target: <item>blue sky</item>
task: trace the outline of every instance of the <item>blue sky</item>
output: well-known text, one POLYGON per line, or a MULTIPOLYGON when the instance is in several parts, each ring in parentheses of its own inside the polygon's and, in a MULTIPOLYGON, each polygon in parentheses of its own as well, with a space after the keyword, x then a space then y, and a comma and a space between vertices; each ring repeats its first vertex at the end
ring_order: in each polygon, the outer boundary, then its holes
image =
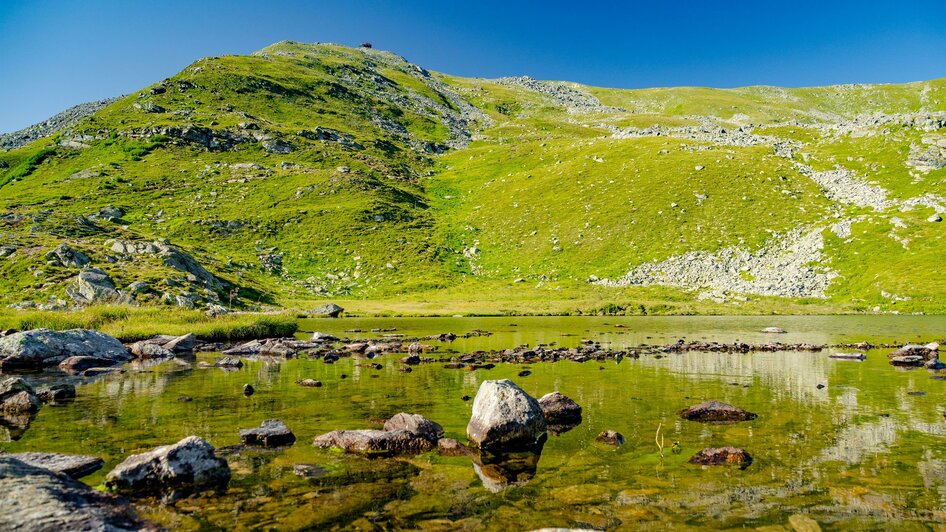
POLYGON ((430 69, 460 75, 489 77, 527 74, 542 79, 565 79, 596 85, 629 88, 684 85, 728 87, 758 84, 801 86, 859 82, 899 82, 946 77, 946 0, 926 1, 711 1, 592 2, 547 0, 543 2, 370 1, 334 0, 329 2, 174 0, 139 2, 129 0, 39 1, 0 0, 0 132, 24 127, 80 102, 128 93, 175 73, 201 56, 248 53, 283 39, 356 45, 366 40, 430 69))

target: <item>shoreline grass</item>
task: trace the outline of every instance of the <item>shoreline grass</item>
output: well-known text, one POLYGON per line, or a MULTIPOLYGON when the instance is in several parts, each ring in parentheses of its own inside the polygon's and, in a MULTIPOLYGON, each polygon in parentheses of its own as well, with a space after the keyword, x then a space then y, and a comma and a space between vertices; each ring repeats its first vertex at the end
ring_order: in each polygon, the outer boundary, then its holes
POLYGON ((192 333, 204 341, 231 341, 267 337, 291 336, 297 329, 296 317, 289 313, 264 314, 260 313, 236 313, 210 317, 198 310, 171 309, 162 307, 95 306, 77 311, 53 311, 0 309, 0 329, 26 330, 40 328, 59 330, 76 328, 95 329, 115 337, 124 342, 131 342, 152 337, 159 334, 180 335, 192 333))

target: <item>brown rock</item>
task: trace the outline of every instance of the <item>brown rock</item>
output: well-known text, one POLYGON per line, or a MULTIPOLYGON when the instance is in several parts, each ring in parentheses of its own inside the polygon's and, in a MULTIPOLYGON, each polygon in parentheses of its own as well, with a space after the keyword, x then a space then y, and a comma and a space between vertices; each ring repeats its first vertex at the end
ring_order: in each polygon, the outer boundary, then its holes
POLYGON ((753 460, 749 453, 742 449, 731 447, 724 447, 722 448, 706 448, 702 450, 689 460, 689 463, 693 464, 710 466, 721 465, 736 465, 743 469, 749 466, 753 460))
POLYGON ((757 415, 729 404, 717 401, 708 401, 690 407, 679 412, 678 415, 684 419, 702 422, 713 423, 731 423, 756 419, 757 415))

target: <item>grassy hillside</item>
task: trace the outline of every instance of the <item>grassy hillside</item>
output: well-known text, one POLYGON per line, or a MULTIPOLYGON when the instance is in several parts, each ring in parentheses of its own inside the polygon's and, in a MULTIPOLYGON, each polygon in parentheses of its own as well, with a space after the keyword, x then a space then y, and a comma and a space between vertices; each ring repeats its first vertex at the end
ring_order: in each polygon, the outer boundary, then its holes
POLYGON ((306 307, 328 297, 365 312, 528 312, 605 311, 625 313, 711 312, 946 311, 946 283, 938 273, 945 223, 927 220, 946 209, 946 80, 899 85, 863 85, 799 89, 756 87, 728 90, 689 88, 619 90, 518 78, 482 80, 432 73, 384 51, 282 42, 250 55, 200 59, 177 75, 120 100, 56 135, 0 155, 0 300, 71 305, 80 267, 100 267, 116 286, 108 298, 145 304, 306 307), (89 265, 66 264, 46 254, 62 243, 88 256, 89 265), (181 266, 180 253, 193 258, 214 277, 181 266), (136 251, 155 241, 160 251, 136 251))

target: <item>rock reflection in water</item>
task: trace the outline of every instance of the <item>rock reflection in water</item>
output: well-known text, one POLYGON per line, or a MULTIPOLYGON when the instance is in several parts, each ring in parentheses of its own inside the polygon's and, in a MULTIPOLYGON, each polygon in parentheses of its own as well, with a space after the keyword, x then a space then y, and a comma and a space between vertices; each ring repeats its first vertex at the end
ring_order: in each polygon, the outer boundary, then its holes
POLYGON ((493 493, 497 493, 513 486, 521 486, 533 479, 537 471, 537 467, 546 439, 542 438, 536 445, 526 450, 505 452, 473 451, 472 456, 474 471, 481 480, 485 489, 493 493))
POLYGON ((0 442, 7 442, 16 441, 20 439, 26 431, 36 414, 5 414, 0 416, 0 442))

